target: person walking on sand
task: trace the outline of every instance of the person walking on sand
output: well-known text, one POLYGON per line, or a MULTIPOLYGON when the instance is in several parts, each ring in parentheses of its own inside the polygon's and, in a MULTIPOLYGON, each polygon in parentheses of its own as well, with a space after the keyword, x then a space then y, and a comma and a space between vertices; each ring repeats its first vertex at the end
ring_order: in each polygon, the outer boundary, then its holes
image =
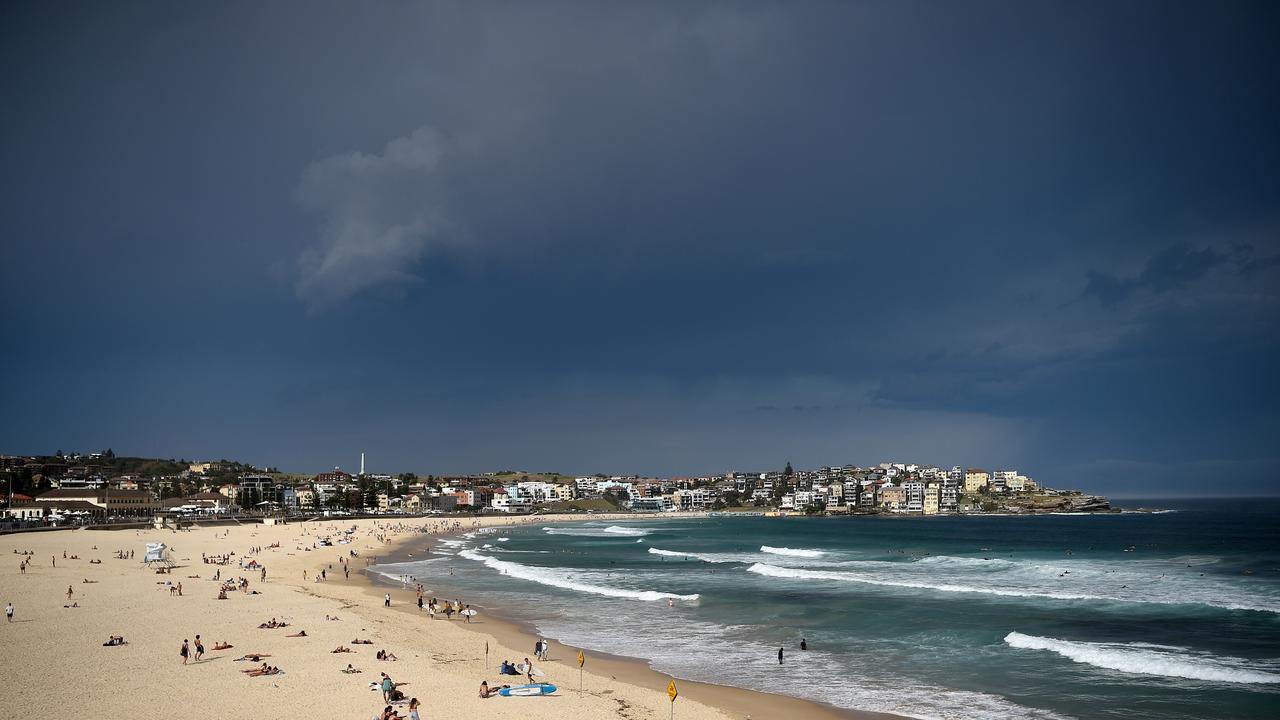
POLYGON ((182 659, 182 664, 187 665, 190 652, 188 641, 187 639, 184 639, 183 643, 180 650, 180 654, 182 659))
POLYGON ((71 585, 69 585, 67 589, 67 600, 70 601, 71 599, 73 594, 73 590, 71 585))
POLYGON ((200 661, 205 651, 204 647, 202 643, 201 637, 198 633, 195 637, 195 651, 194 658, 196 661, 200 661))
POLYGON ((384 594, 384 607, 390 607, 391 603, 391 597, 389 593, 384 594))
POLYGON ((6 606, 6 614, 8 622, 12 622, 14 613, 14 606, 10 601, 6 606))

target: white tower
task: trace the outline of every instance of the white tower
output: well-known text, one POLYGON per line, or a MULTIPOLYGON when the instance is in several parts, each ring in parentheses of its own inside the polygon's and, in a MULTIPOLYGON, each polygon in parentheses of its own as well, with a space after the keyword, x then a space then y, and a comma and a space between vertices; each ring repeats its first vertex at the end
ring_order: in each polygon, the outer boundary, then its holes
POLYGON ((360 474, 362 477, 365 473, 365 457, 364 452, 361 452, 360 467, 360 474))

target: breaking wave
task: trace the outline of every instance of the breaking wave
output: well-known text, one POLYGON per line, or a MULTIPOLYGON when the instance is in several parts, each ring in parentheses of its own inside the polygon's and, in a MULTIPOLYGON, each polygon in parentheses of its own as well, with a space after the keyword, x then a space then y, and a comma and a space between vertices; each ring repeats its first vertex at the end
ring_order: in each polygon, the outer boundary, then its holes
POLYGON ((549 535, 588 537, 635 537, 648 535, 652 531, 618 526, 611 526, 604 528, 578 527, 561 528, 548 526, 541 529, 549 535))
POLYGON ((619 526, 610 526, 603 529, 606 533, 629 536, 644 536, 649 535, 651 531, 634 528, 631 528, 619 526))
POLYGON ((1101 643, 1070 641, 1011 632, 1003 640, 1012 648, 1049 651, 1078 663, 1126 673, 1179 678, 1224 683, 1267 684, 1280 683, 1280 675, 1260 671, 1251 667, 1248 660, 1189 653, 1186 649, 1137 643, 1101 643))
POLYGON ((765 553, 785 556, 811 558, 820 557, 827 554, 826 551, 813 549, 797 549, 782 547, 761 546, 760 551, 765 553))
POLYGON ((458 553, 461 557, 481 563, 505 575, 553 587, 610 597, 637 599, 645 601, 658 601, 668 599, 695 601, 699 599, 699 594, 683 595, 650 590, 633 590, 584 582, 576 578, 572 572, 524 565, 483 555, 473 550, 464 550, 458 553))
MULTIPOLYGON (((1170 605, 1203 605, 1232 610, 1248 610, 1280 614, 1280 606, 1273 604, 1222 601, 1202 596, 1192 597, 1176 593, 1159 596, 1139 596, 1133 593, 1111 595, 1095 593, 1050 591, 1033 586, 1015 587, 1001 587, 990 584, 973 585, 935 580, 926 575, 912 577, 892 576, 885 573, 899 571, 894 565, 908 571, 911 565, 920 565, 920 561, 913 563, 866 562, 858 564, 881 570, 879 574, 872 573, 807 569, 784 567, 763 563, 756 563, 747 568, 748 572, 781 579, 828 580, 894 588, 911 588, 944 592, 981 594, 1017 598, 1041 598, 1072 601, 1104 601, 1111 602, 1170 605)), ((1039 572, 1046 568, 1031 565, 1028 569, 1039 572)), ((974 579, 986 582, 989 575, 974 579)), ((977 561, 982 562, 1008 562, 1004 561, 977 561)))

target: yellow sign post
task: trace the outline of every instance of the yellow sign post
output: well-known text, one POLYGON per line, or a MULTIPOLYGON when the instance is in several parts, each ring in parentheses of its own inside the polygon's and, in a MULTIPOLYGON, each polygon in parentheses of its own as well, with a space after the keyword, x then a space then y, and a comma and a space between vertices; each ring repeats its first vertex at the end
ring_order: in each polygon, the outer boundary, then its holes
POLYGON ((669 695, 671 703, 671 717, 674 718, 674 703, 678 695, 678 691, 673 679, 672 679, 667 687, 667 694, 669 695))
POLYGON ((583 684, 583 667, 585 663, 585 657, 584 652, 580 650, 578 654, 578 662, 580 670, 580 691, 582 690, 583 684))

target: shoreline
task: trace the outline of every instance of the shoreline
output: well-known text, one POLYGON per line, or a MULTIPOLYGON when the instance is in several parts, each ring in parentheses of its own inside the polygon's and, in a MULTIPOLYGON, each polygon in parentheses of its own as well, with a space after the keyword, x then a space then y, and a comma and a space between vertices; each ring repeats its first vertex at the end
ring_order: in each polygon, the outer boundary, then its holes
MULTIPOLYGON (((268 709, 305 717, 367 719, 383 709, 382 696, 368 687, 383 671, 391 675, 407 695, 424 701, 423 717, 438 720, 489 718, 529 720, 637 720, 668 716, 673 708, 665 692, 668 678, 641 661, 587 651, 584 691, 579 691, 575 649, 555 643, 551 661, 539 666, 560 690, 542 698, 478 698, 480 680, 497 680, 497 661, 528 656, 534 637, 488 608, 472 624, 416 618, 415 592, 378 584, 367 570, 375 557, 384 564, 445 536, 487 526, 615 518, 569 516, 528 518, 351 520, 336 519, 283 525, 243 524, 158 530, 153 528, 0 535, 0 603, 14 603, 13 622, 0 622, 0 673, 11 678, 39 678, 39 682, 7 683, 3 703, 15 718, 81 706, 91 697, 95 714, 107 717, 202 714, 233 720, 259 720, 268 709), (146 543, 166 542, 176 567, 163 575, 142 563, 146 543), (234 661, 252 653, 283 672, 256 678, 239 672, 257 663, 234 661), (199 662, 178 656, 182 640, 203 637, 207 653, 199 662), (348 545, 318 546, 317 539, 354 528, 348 545), (249 586, 218 595, 223 582, 244 578, 249 586), (384 663, 373 656, 381 648, 398 658, 384 663), (103 646, 109 636, 125 636, 126 645, 103 646), (259 627, 272 619, 289 623, 286 629, 259 627), (389 613, 381 601, 387 591, 395 598, 389 613), (353 676, 339 672, 350 664, 362 672, 353 676), (132 559, 117 558, 119 549, 135 553, 132 559), (323 568, 328 580, 316 581, 313 574, 323 568), (350 647, 350 654, 332 652, 339 646, 350 647), (234 648, 213 650, 223 640, 234 648), (354 577, 342 576, 345 563, 354 577)), ((891 718, 887 715, 835 709, 796 698, 677 679, 680 694, 674 709, 681 720, 891 718)))
MULTIPOLYGON (((582 651, 588 660, 583 675, 601 680, 601 671, 611 680, 661 691, 669 680, 676 679, 681 698, 693 699, 719 709, 734 718, 784 718, 801 717, 819 720, 902 720, 903 716, 844 708, 803 698, 729 685, 724 685, 677 678, 653 669, 646 658, 617 655, 564 643, 558 639, 554 639, 557 655, 550 662, 561 662, 574 670, 577 652, 582 651)), ((540 637, 532 623, 504 611, 502 607, 487 602, 482 605, 485 620, 466 623, 451 621, 472 632, 491 635, 501 646, 528 649, 540 637)), ((697 517, 704 517, 705 513, 642 514, 608 514, 586 518, 571 516, 539 516, 537 523, 569 523, 599 520, 654 520, 697 517)), ((397 589, 412 596, 407 609, 402 603, 398 609, 410 615, 420 615, 415 606, 416 591, 404 588, 390 577, 375 578, 366 568, 361 579, 368 584, 374 598, 397 589)), ((396 543, 388 557, 372 565, 418 561, 419 557, 409 553, 413 541, 426 539, 410 536, 396 543)), ((455 538, 478 528, 460 528, 446 533, 427 536, 437 542, 445 538, 455 538)), ((517 661, 525 656, 526 650, 517 657, 493 659, 486 671, 497 673, 491 667, 503 659, 517 661)), ((526 523, 490 523, 478 529, 503 527, 526 523)), ((420 578, 425 584, 433 578, 420 578)))

